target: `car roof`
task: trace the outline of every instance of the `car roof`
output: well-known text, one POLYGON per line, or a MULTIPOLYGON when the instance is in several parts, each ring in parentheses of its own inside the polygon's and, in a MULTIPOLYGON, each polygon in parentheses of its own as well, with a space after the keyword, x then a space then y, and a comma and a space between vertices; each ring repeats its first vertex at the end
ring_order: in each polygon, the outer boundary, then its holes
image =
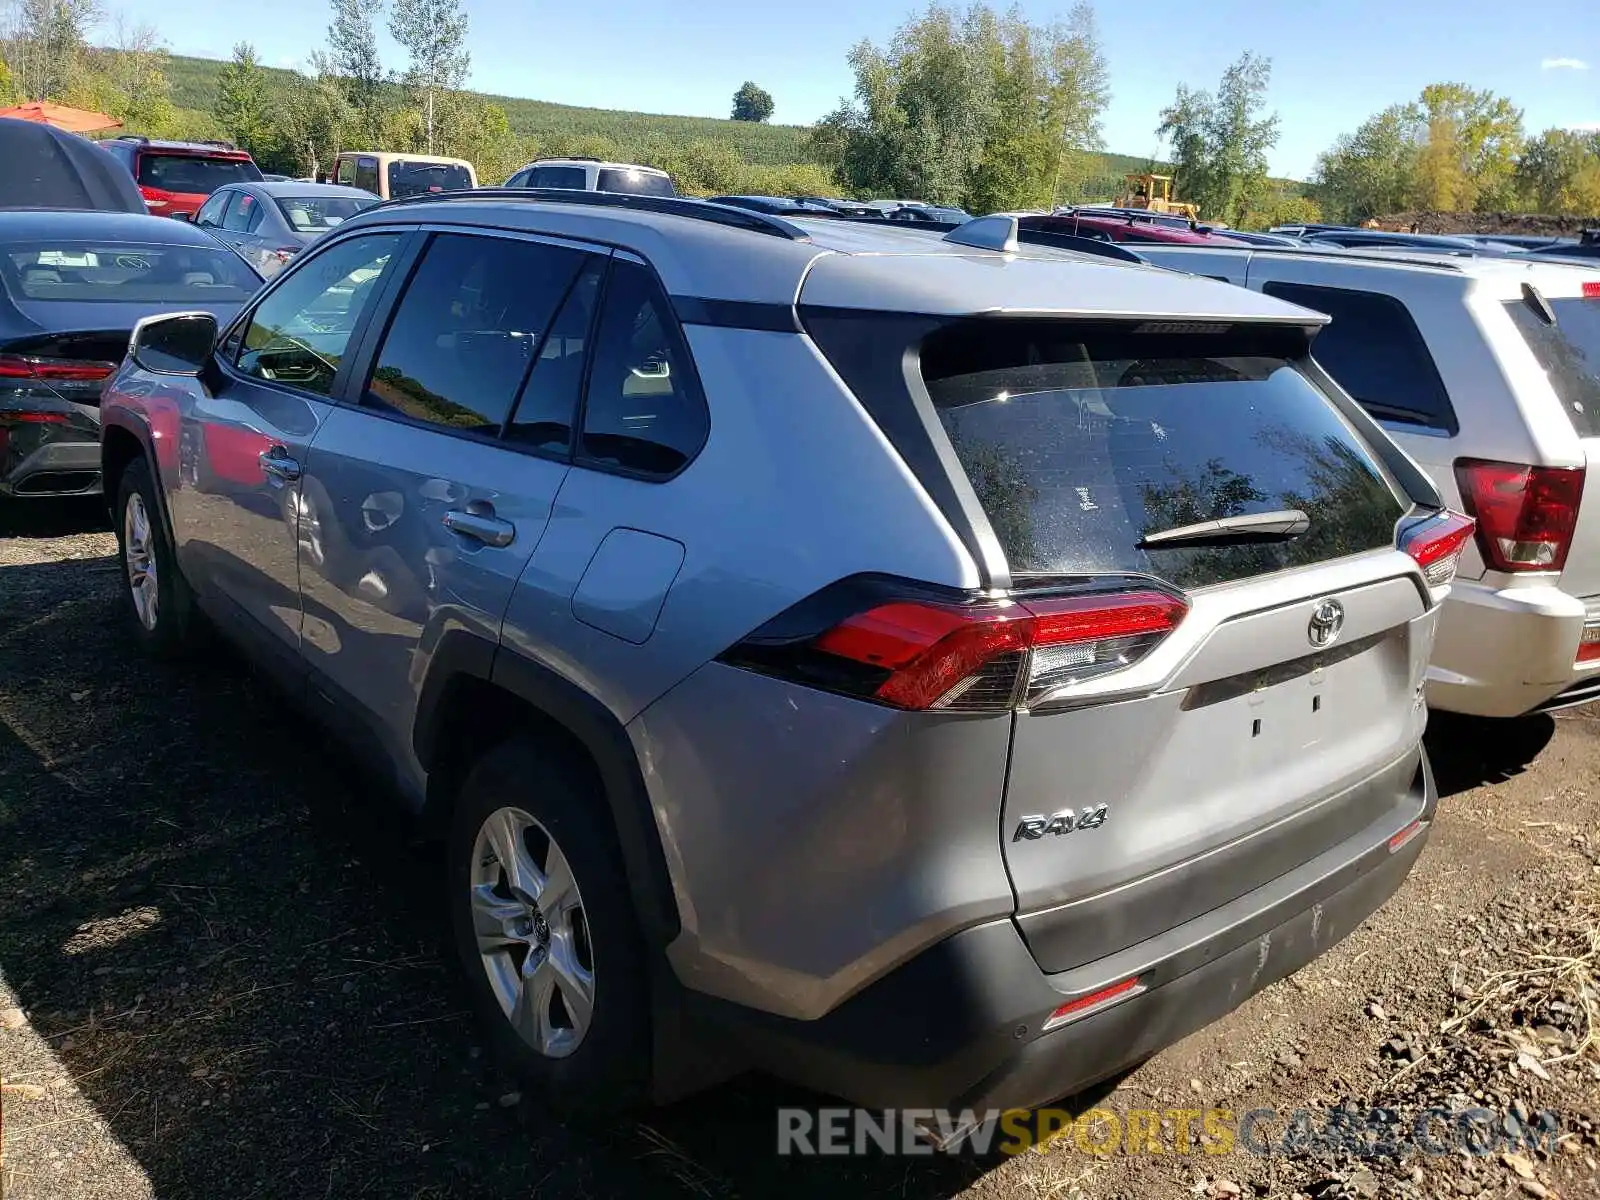
MULTIPOLYGON (((1210 253, 1292 261, 1309 257, 1335 260, 1365 269, 1445 273, 1477 279, 1520 282, 1541 271, 1557 271, 1551 278, 1569 280, 1586 271, 1582 264, 1573 260, 1555 261, 1523 255, 1507 255, 1495 253, 1463 253, 1399 246, 1343 247, 1324 243, 1285 247, 1233 246, 1206 247, 1183 245, 1140 246, 1141 254, 1147 251, 1159 261, 1168 260, 1175 263, 1191 255, 1198 259, 1210 253)), ((1600 279, 1600 261, 1587 273, 1600 279)))
POLYGON ((100 238, 139 241, 153 244, 219 246, 213 237, 186 222, 167 217, 91 210, 0 210, 0 240, 10 241, 37 238, 100 238))
POLYGON ((336 155, 336 159, 351 157, 368 157, 391 163, 398 162, 414 162, 441 165, 471 167, 469 160, 425 153, 390 152, 370 150, 342 150, 336 155))
POLYGON ((284 181, 264 181, 230 184, 224 187, 238 190, 247 188, 275 198, 338 196, 354 198, 379 199, 373 193, 364 189, 334 184, 321 184, 288 180, 284 181))
POLYGON ((947 240, 943 231, 902 224, 844 220, 835 217, 769 216, 688 199, 642 203, 584 193, 585 201, 493 189, 416 198, 374 206, 341 224, 337 237, 384 225, 454 225, 538 232, 615 246, 635 252, 654 266, 675 297, 792 306, 804 289, 804 303, 944 315, 1005 312, 1097 316, 1186 316, 1320 325, 1326 318, 1272 297, 1208 280, 1082 253, 1026 243, 1008 254, 947 240))
POLYGON ((545 165, 593 166, 599 169, 640 171, 653 174, 668 175, 665 170, 640 164, 619 162, 577 157, 553 157, 536 159, 526 164, 524 168, 545 165))
POLYGON ((204 156, 243 160, 249 159, 250 155, 245 151, 236 147, 197 142, 152 139, 128 136, 110 140, 132 145, 137 149, 150 150, 194 156, 204 156))

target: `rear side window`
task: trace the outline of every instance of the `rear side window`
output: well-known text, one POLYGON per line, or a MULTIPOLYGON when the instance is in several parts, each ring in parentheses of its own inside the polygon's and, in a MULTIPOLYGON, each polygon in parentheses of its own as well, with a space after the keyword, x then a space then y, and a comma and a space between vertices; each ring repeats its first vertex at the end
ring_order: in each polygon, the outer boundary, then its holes
POLYGON ((647 171, 608 168, 598 171, 597 190, 604 192, 645 195, 672 196, 677 195, 669 177, 647 171))
POLYGON ((687 348, 664 293, 647 267, 625 260, 615 260, 606 284, 586 398, 580 457, 590 464, 659 479, 675 474, 696 455, 707 437, 709 422, 705 402, 693 372, 687 348))
POLYGON ((1600 300, 1569 298, 1546 301, 1556 316, 1555 326, 1545 324, 1523 301, 1508 302, 1507 310, 1548 377, 1579 438, 1600 437, 1600 300))
POLYGON ((1459 427, 1446 390, 1425 341, 1405 305, 1393 297, 1376 293, 1273 281, 1262 287, 1265 293, 1330 316, 1333 321, 1318 334, 1312 346, 1312 357, 1375 419, 1439 430, 1454 435, 1459 427))
POLYGON ((229 209, 223 222, 223 229, 234 232, 252 232, 261 224, 263 217, 263 210, 259 201, 247 192, 239 192, 229 209))
POLYGON ((1140 334, 1104 326, 978 322, 937 333, 923 349, 922 372, 935 409, 1018 580, 1100 573, 1151 573, 1186 588, 1208 586, 1390 546, 1402 505, 1362 444, 1323 395, 1289 358, 1199 335, 1140 334), (1148 535, 1222 518, 1296 509, 1310 519, 1309 530, 1287 541, 1141 547, 1148 535))
POLYGON ((580 167, 539 167, 532 170, 528 186, 539 188, 559 188, 573 190, 585 190, 587 185, 587 171, 580 167))
POLYGON ((365 401, 425 422, 456 429, 498 434, 533 363, 538 344, 579 269, 591 255, 566 247, 500 238, 444 234, 434 237, 401 299, 380 350, 365 401))
POLYGON ((579 403, 587 343, 605 272, 606 260, 597 258, 582 269, 540 345, 537 359, 527 380, 506 434, 510 439, 548 453, 565 455, 570 451, 572 424, 579 403))
POLYGON ((355 168, 352 185, 378 195, 381 191, 377 159, 370 156, 360 156, 355 161, 355 168))

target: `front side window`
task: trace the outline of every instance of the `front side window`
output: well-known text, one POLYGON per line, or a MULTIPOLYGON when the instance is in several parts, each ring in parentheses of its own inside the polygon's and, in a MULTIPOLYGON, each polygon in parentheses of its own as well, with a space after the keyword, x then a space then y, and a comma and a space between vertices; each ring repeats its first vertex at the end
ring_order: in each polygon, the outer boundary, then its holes
POLYGON ((1310 353, 1320 366, 1377 420, 1414 425, 1454 434, 1459 428, 1449 397, 1425 341, 1406 306, 1396 298, 1378 293, 1273 281, 1264 285, 1263 292, 1333 318, 1316 336, 1310 353))
POLYGON ((1600 437, 1600 299, 1564 298, 1546 301, 1556 318, 1556 325, 1546 324, 1523 300, 1508 302, 1506 308, 1545 372, 1579 438, 1600 437))
POLYGON ((0 276, 14 301, 167 304, 177 306, 238 303, 248 300, 260 285, 260 278, 231 250, 210 246, 39 239, 0 246, 0 276))
POLYGON ((355 168, 352 185, 375 194, 380 194, 380 183, 377 158, 369 156, 359 156, 355 161, 355 168))
POLYGON ((434 237, 395 311, 366 391, 365 403, 451 429, 497 433, 507 417, 556 312, 588 254, 568 247, 501 238, 445 234, 434 237))
POLYGON ((337 162, 335 178, 338 183, 345 186, 353 185, 356 171, 354 158, 349 157, 342 157, 337 162))
POLYGON ((1018 579, 1107 573, 1149 573, 1186 588, 1231 581, 1393 545, 1402 505, 1364 445, 1282 347, 1218 335, 1137 333, 1130 329, 1059 322, 991 321, 952 327, 923 346, 922 373, 940 421, 1018 579), (1266 513, 1303 512, 1310 526, 1289 540, 1201 544, 1145 539, 1216 519, 1266 513))
POLYGON ((341 362, 360 317, 393 260, 401 235, 385 233, 352 238, 307 257, 255 310, 245 330, 236 366, 245 374, 324 395, 330 394, 341 362))
POLYGON ((663 291, 648 268, 628 260, 616 260, 607 281, 585 401, 580 457, 593 464, 660 479, 677 473, 698 453, 709 432, 709 417, 684 340, 663 291))
POLYGON ((229 201, 235 193, 230 191, 213 194, 198 211, 195 224, 205 227, 220 227, 223 222, 223 213, 229 201))

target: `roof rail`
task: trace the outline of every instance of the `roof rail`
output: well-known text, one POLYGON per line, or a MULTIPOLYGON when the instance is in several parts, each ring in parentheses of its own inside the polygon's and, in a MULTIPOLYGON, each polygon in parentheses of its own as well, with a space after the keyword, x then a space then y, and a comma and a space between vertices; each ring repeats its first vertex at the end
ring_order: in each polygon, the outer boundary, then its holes
POLYGON ((508 200, 628 209, 683 217, 802 242, 811 240, 802 229, 777 216, 687 197, 665 197, 551 188, 479 187, 481 188, 424 193, 382 202, 366 211, 424 203, 481 200, 508 200))
POLYGON ((1245 255, 1272 254, 1395 263, 1455 271, 1463 270, 1458 262, 1449 260, 1479 258, 1516 261, 1520 259, 1494 254, 1476 254, 1465 251, 1437 251, 1439 258, 1424 258, 1390 251, 1402 248, 1384 246, 1364 247, 1347 247, 1300 245, 1288 246, 1232 245, 1209 246, 1173 243, 1149 246, 1151 250, 1176 251, 1182 254, 1203 253, 1245 255))
POLYGON ((110 140, 125 141, 141 144, 149 144, 151 139, 147 135, 133 134, 122 134, 110 140))

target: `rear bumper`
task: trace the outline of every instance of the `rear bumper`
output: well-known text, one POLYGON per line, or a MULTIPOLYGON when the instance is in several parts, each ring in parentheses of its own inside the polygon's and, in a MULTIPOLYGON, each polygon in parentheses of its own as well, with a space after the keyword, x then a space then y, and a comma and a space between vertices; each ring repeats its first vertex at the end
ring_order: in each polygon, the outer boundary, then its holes
POLYGON ((1480 581, 1457 580, 1441 609, 1434 649, 1427 676, 1427 701, 1436 709, 1486 717, 1514 717, 1540 709, 1569 689, 1580 697, 1562 703, 1581 703, 1593 697, 1587 690, 1600 684, 1600 663, 1577 665, 1575 659, 1585 620, 1600 621, 1600 600, 1591 613, 1583 600, 1550 585, 1498 588, 1480 581))
POLYGON ((13 463, 0 479, 0 494, 20 498, 39 498, 98 494, 101 489, 101 462, 99 442, 84 435, 84 440, 53 440, 44 442, 13 463))
POLYGON ((795 1021, 698 996, 697 1014, 752 1062, 784 1078, 874 1108, 1012 1109, 1036 1107, 1069 1096, 1121 1072, 1234 1009, 1252 994, 1299 969, 1349 934, 1398 889, 1423 849, 1438 799, 1425 755, 1419 766, 1418 804, 1410 813, 1390 817, 1296 870, 1222 907, 1139 944, 1070 971, 1046 975, 1038 967, 1012 920, 992 921, 960 932, 924 952, 816 1021, 795 1021), (1041 1033, 1041 1024, 1060 1004, 1137 975, 1145 990, 1064 1027, 1041 1033), (1389 839, 1420 820, 1420 831, 1392 851, 1389 839))

